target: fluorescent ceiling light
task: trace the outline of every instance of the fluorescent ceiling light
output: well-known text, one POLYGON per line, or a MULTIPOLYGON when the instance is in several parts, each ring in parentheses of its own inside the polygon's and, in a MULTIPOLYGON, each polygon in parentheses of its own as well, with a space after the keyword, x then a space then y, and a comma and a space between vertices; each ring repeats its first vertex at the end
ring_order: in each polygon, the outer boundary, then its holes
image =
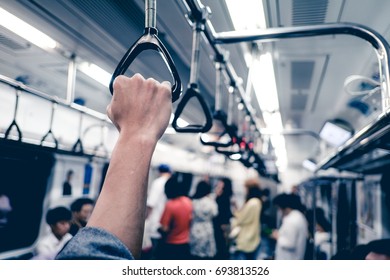
POLYGON ((244 30, 251 29, 266 28, 266 23, 262 1, 263 0, 225 0, 225 2, 229 11, 230 16, 234 26, 235 30, 244 30))
POLYGON ((6 28, 23 38, 43 49, 53 49, 57 46, 57 42, 42 32, 12 14, 1 8, 0 9, 0 25, 6 28))
POLYGON ((279 105, 273 64, 272 57, 270 53, 266 53, 261 55, 259 59, 255 59, 252 64, 250 74, 251 72, 251 79, 255 92, 257 100, 262 111, 267 111, 271 112, 279 110, 279 105))
POLYGON ((277 159, 276 164, 279 168, 280 171, 284 170, 287 166, 288 162, 287 158, 287 154, 284 136, 280 133, 283 131, 283 126, 281 116, 279 111, 271 113, 266 111, 263 114, 263 118, 267 128, 267 130, 271 132, 270 136, 272 145, 274 149, 277 159))
POLYGON ((84 62, 83 62, 78 65, 78 69, 85 74, 103 85, 107 87, 108 87, 112 75, 98 66, 92 63, 84 62))

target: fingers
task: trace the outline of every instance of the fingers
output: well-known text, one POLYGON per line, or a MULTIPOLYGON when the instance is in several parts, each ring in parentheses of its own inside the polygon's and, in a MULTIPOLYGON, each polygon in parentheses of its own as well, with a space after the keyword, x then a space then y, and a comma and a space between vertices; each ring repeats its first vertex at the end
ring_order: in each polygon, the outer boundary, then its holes
POLYGON ((163 86, 170 90, 171 90, 171 83, 168 81, 164 81, 160 84, 163 86))

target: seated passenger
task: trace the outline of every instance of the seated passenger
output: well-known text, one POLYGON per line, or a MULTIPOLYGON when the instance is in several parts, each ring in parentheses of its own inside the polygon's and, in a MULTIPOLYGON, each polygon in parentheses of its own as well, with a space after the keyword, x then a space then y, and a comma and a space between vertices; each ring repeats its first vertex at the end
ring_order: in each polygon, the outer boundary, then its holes
POLYGON ((390 260, 390 239, 379 239, 381 240, 376 240, 369 242, 366 246, 368 254, 366 255, 365 259, 368 260, 390 260))
POLYGON ((79 198, 74 201, 71 205, 72 217, 71 227, 69 232, 74 236, 78 231, 80 229, 86 226, 87 222, 91 215, 93 208, 94 201, 92 199, 86 198, 79 198))
POLYGON ((42 259, 46 260, 55 259, 55 257, 64 246, 73 236, 69 233, 71 217, 72 217, 70 210, 64 207, 56 207, 48 211, 46 215, 46 221, 49 226, 51 230, 50 234, 38 242, 36 249, 36 256, 33 257, 33 259, 42 259))

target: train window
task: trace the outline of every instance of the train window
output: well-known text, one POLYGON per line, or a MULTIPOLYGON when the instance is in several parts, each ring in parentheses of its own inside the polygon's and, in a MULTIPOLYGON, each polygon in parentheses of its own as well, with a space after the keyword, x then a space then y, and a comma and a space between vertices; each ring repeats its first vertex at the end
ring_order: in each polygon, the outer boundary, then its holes
POLYGON ((44 149, 31 148, 33 145, 17 143, 12 144, 5 141, 0 143, 0 151, 1 155, 0 160, 1 179, 0 188, 0 253, 12 250, 27 248, 33 244, 38 237, 43 211, 43 203, 52 167, 54 163, 54 158, 52 154, 44 149))

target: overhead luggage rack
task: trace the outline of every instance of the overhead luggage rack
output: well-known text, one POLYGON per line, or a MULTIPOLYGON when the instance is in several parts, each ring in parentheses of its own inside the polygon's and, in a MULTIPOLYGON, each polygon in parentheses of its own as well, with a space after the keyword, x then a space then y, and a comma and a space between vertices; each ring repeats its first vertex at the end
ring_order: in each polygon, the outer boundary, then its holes
POLYGON ((327 169, 332 167, 336 169, 368 174, 381 172, 384 169, 390 166, 390 108, 388 110, 382 113, 375 121, 358 132, 332 155, 319 164, 318 165, 317 171, 321 169, 327 169))

